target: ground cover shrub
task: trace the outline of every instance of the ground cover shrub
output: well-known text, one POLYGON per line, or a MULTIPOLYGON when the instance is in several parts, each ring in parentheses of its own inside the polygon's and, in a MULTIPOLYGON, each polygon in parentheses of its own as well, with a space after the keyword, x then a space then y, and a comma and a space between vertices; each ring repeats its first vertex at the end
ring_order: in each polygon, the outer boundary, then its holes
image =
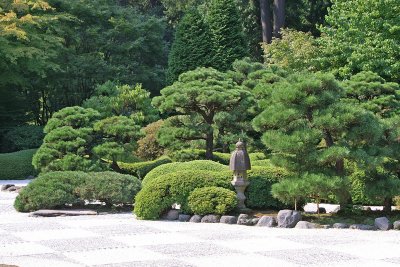
POLYGON ((14 203, 16 210, 22 212, 26 212, 41 209, 47 209, 62 208, 67 205, 84 204, 85 200, 89 201, 98 200, 104 202, 108 205, 130 203, 136 194, 140 189, 140 181, 135 177, 128 175, 119 174, 114 172, 92 172, 88 173, 77 171, 60 171, 58 172, 49 172, 41 175, 21 190, 14 203))
POLYGON ((226 214, 233 210, 237 204, 237 199, 236 194, 232 191, 224 188, 212 186, 213 187, 206 187, 194 189, 190 194, 188 198, 188 205, 191 210, 196 214, 202 215, 211 214, 217 214, 221 215, 226 214))
POLYGON ((245 192, 246 198, 246 206, 253 209, 274 209, 278 210, 286 206, 271 195, 271 189, 272 185, 276 183, 281 179, 285 178, 289 173, 283 168, 271 166, 253 166, 251 170, 247 172, 250 183, 245 192))
POLYGON ((36 149, 30 149, 11 153, 4 153, 0 154, 0 180, 19 180, 26 179, 28 176, 37 174, 32 164, 32 158, 36 151, 36 149))
POLYGON ((109 171, 107 172, 103 172, 91 173, 85 178, 84 183, 75 189, 75 191, 78 195, 80 199, 82 199, 90 201, 94 201, 98 200, 105 203, 108 206, 116 205, 121 204, 131 204, 134 197, 139 191, 141 187, 140 179, 130 175, 121 174, 114 172, 109 171))
POLYGON ((17 211, 24 212, 32 211, 40 209, 49 209, 62 207, 66 204, 74 204, 80 202, 79 196, 75 191, 75 189, 83 184, 90 174, 76 171, 65 171, 63 172, 51 172, 41 175, 30 183, 24 188, 21 191, 14 202, 14 206, 17 211))
POLYGON ((181 205, 181 211, 189 214, 193 214, 193 212, 188 205, 188 198, 190 194, 194 189, 210 186, 215 186, 222 187, 227 189, 234 190, 230 182, 232 179, 231 171, 222 171, 218 172, 214 171, 199 170, 193 169, 195 170, 184 170, 172 172, 156 177, 144 184, 142 190, 136 195, 134 213, 141 219, 158 219, 163 212, 170 208, 172 204, 177 203, 181 205))
POLYGON ((147 174, 144 178, 142 182, 143 186, 150 181, 158 177, 166 174, 175 172, 179 171, 190 170, 196 171, 197 170, 214 171, 219 172, 228 170, 228 167, 219 163, 207 160, 194 160, 196 161, 184 162, 175 162, 162 165, 155 168, 149 172, 147 174))
POLYGON ((159 166, 162 165, 172 162, 170 158, 166 157, 159 157, 161 158, 151 161, 140 162, 134 163, 127 163, 119 162, 118 165, 122 171, 123 173, 132 175, 137 177, 142 180, 150 171, 159 166))

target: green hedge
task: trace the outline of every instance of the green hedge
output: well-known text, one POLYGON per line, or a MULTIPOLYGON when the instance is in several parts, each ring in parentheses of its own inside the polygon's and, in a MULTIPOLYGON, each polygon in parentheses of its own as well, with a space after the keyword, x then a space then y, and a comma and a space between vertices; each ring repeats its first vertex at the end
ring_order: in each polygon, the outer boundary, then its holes
POLYGON ((158 219, 162 213, 171 208, 172 204, 177 203, 181 205, 182 212, 192 214, 192 210, 188 207, 188 200, 189 194, 195 189, 210 186, 216 186, 234 190, 230 182, 232 178, 231 172, 227 171, 223 172, 219 172, 199 170, 188 170, 184 171, 181 171, 169 173, 155 178, 144 185, 142 189, 137 195, 135 199, 135 205, 134 212, 139 219, 158 219))
POLYGON ((216 214, 223 215, 228 213, 236 208, 237 204, 237 199, 236 194, 232 191, 224 188, 218 187, 212 186, 214 187, 205 187, 196 189, 191 192, 188 198, 188 205, 191 210, 196 214, 202 215, 211 214, 216 214))
POLYGON ((107 205, 131 203, 133 198, 140 189, 140 181, 136 178, 129 175, 125 175, 113 172, 105 172, 87 173, 76 171, 62 171, 58 172, 49 172, 41 175, 23 188, 15 200, 14 205, 17 211, 24 212, 32 211, 40 209, 48 209, 61 208, 67 205, 82 204, 86 200, 90 201, 95 200, 105 201, 107 205))
POLYGON ((127 163, 119 162, 118 165, 122 171, 123 173, 132 175, 138 177, 139 179, 143 179, 148 173, 158 166, 172 162, 170 158, 166 157, 161 157, 161 158, 151 161, 132 163, 127 163))
POLYGON ((32 164, 32 158, 36 151, 36 149, 31 149, 10 153, 6 153, 0 154, 0 180, 19 180, 26 179, 28 176, 37 174, 32 164))
POLYGON ((246 189, 245 193, 246 197, 246 206, 253 209, 274 209, 278 210, 286 206, 283 203, 272 197, 271 192, 271 186, 287 176, 288 176, 288 172, 282 168, 269 166, 269 167, 254 166, 248 173, 248 177, 250 184, 246 189))
MULTIPOLYGON (((176 151, 170 153, 169 155, 173 161, 182 162, 192 161, 197 160, 204 160, 205 158, 205 150, 197 149, 186 149, 182 150, 176 151)), ((230 158, 231 154, 229 153, 213 152, 213 157, 214 155, 213 161, 215 161, 225 165, 229 165, 230 158)), ((262 160, 266 159, 265 153, 257 152, 255 153, 249 153, 250 160, 253 162, 254 161, 262 160)))
POLYGON ((176 162, 162 165, 155 168, 148 173, 143 180, 142 183, 143 186, 150 181, 160 176, 170 173, 187 170, 196 170, 215 171, 219 172, 228 170, 228 167, 219 163, 211 161, 205 160, 194 160, 196 161, 184 162, 176 162))

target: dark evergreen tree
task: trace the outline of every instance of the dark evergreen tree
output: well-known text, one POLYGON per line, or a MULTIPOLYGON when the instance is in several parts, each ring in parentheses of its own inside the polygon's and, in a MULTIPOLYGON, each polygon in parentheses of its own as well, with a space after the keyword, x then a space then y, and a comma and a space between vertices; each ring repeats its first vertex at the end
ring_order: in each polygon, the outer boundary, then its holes
POLYGON ((191 70, 193 70, 198 67, 209 67, 212 61, 212 52, 213 50, 211 33, 208 26, 205 22, 203 18, 196 9, 193 9, 187 13, 186 13, 178 25, 177 28, 174 41, 169 56, 168 62, 167 83, 170 84, 177 80, 179 75, 184 72, 191 70))
POLYGON ((248 49, 244 37, 241 19, 235 0, 213 0, 211 3, 208 14, 208 22, 213 35, 214 55, 212 67, 222 71, 230 69, 233 62, 237 59, 242 59, 248 55, 248 49))

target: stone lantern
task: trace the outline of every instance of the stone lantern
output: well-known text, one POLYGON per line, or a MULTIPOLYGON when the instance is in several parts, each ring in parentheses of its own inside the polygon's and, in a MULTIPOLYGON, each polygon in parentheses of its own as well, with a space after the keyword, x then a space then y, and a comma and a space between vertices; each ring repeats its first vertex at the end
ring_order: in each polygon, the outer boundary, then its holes
POLYGON ((236 143, 236 149, 232 154, 230 160, 229 168, 233 171, 233 179, 231 183, 235 188, 237 193, 238 203, 238 209, 242 212, 250 211, 244 204, 246 198, 244 192, 249 183, 247 179, 247 170, 251 170, 250 160, 249 156, 246 150, 245 144, 240 140, 236 143))

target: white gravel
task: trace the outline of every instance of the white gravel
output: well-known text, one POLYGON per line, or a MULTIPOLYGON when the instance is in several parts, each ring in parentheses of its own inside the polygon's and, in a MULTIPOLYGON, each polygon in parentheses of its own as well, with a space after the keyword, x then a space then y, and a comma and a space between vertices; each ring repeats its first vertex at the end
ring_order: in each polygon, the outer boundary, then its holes
POLYGON ((239 266, 393 266, 400 266, 400 231, 371 231, 324 229, 281 229, 219 224, 204 224, 158 221, 138 221, 131 213, 108 215, 72 217, 38 218, 30 217, 26 213, 17 213, 12 207, 16 193, 0 192, 0 264, 11 264, 30 267, 87 266, 158 266, 239 266))

